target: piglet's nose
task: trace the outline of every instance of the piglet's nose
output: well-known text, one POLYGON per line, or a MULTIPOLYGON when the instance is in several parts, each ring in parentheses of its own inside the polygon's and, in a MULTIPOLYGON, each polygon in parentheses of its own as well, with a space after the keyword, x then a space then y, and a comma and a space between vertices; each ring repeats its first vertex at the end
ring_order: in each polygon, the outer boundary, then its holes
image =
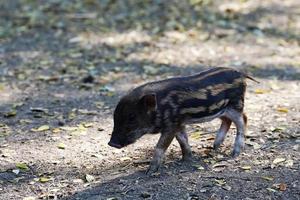
POLYGON ((109 146, 114 147, 119 149, 122 148, 122 145, 114 143, 110 141, 108 144, 109 146))

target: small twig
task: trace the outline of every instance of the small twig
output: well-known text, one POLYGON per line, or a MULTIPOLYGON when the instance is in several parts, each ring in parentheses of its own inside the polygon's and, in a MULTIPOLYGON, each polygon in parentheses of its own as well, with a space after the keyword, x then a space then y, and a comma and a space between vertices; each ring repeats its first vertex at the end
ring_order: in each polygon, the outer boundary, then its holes
POLYGON ((251 181, 251 179, 247 178, 238 177, 232 176, 223 177, 211 176, 201 176, 201 178, 217 179, 223 178, 227 179, 226 178, 236 179, 240 180, 251 181))
POLYGON ((74 13, 72 14, 67 14, 66 17, 72 19, 95 19, 97 17, 97 13, 74 13))
POLYGON ((136 165, 145 164, 149 164, 150 162, 150 160, 136 160, 138 161, 134 161, 133 164, 138 164, 136 165))

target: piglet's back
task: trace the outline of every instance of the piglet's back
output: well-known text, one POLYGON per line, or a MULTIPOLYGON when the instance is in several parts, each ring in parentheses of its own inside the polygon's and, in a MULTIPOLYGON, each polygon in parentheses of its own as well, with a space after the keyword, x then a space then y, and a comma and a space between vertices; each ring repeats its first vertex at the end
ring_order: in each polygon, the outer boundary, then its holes
MULTIPOLYGON (((234 84, 238 82, 242 82, 245 78, 245 75, 237 71, 230 68, 219 67, 204 71, 194 75, 188 76, 170 78, 164 80, 147 83, 136 88, 132 92, 136 94, 134 95, 141 96, 148 93, 156 93, 158 98, 162 98, 170 92, 181 91, 192 92, 197 91, 203 89, 211 90, 213 86, 217 87, 219 88, 221 84, 234 84)), ((229 85, 226 86, 229 87, 229 85)))
POLYGON ((243 110, 244 103, 244 95, 246 87, 245 77, 247 76, 235 70, 228 68, 213 68, 191 76, 177 77, 155 82, 148 83, 133 90, 133 94, 137 97, 152 93, 156 95, 158 110, 161 113, 166 113, 175 120, 179 118, 200 118, 216 114, 228 106, 230 106, 235 109, 241 111, 243 110))

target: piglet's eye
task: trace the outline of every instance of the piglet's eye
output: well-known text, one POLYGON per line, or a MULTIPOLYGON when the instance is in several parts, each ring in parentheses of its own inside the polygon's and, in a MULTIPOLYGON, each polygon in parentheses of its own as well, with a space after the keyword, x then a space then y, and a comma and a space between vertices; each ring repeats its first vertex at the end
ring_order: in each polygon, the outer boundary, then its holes
POLYGON ((132 114, 128 116, 128 119, 131 121, 135 120, 136 116, 133 114, 132 114))

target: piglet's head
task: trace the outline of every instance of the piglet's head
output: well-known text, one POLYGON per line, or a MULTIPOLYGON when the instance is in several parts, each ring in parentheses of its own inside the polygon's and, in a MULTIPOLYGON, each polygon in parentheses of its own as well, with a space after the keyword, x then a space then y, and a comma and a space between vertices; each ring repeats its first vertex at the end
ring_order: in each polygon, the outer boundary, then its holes
POLYGON ((110 141, 108 144, 109 145, 116 148, 121 148, 128 145, 133 143, 143 135, 147 133, 152 128, 151 123, 151 117, 152 113, 156 111, 157 107, 156 95, 153 93, 150 94, 146 94, 141 96, 137 98, 130 95, 130 94, 123 97, 118 104, 115 109, 114 114, 114 126, 110 141))

